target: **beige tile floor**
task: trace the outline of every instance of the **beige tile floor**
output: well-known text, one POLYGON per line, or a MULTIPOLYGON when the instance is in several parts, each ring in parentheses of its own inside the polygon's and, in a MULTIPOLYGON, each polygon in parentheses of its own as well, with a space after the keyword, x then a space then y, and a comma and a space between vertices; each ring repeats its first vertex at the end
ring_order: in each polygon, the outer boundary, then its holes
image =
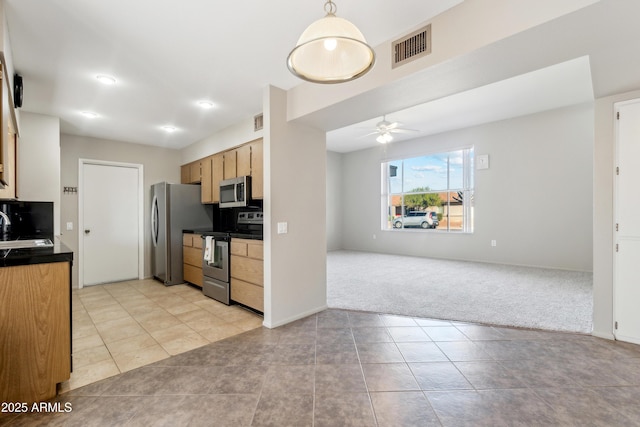
POLYGON ((72 322, 73 372, 69 381, 62 384, 61 392, 68 391, 205 345, 262 326, 262 317, 237 305, 227 306, 203 295, 200 289, 187 285, 166 286, 155 280, 147 279, 92 286, 72 291, 72 322))
POLYGON ((61 395, 49 402, 71 409, 63 411, 0 412, 0 426, 204 426, 274 426, 317 427, 358 426, 401 427, 405 426, 474 427, 518 426, 577 426, 627 427, 640 425, 640 346, 578 334, 531 330, 384 314, 330 309, 273 329, 262 327, 123 373, 61 395))

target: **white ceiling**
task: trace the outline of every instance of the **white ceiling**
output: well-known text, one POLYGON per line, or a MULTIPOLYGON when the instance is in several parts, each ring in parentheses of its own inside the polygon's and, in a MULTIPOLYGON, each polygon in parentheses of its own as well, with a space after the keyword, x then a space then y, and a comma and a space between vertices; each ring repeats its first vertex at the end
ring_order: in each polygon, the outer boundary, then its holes
MULTIPOLYGON (((300 83, 286 68, 286 57, 307 25, 324 16, 323 1, 281 0, 277 1, 147 0, 120 0, 98 1, 76 0, 6 0, 6 11, 15 67, 24 80, 24 110, 61 117, 61 132, 138 143, 181 148, 262 111, 263 88, 270 84, 286 90, 300 83), (102 87, 95 79, 96 74, 108 74, 117 78, 117 86, 102 87), (217 106, 210 110, 201 110, 196 103, 202 99, 209 99, 217 106), (165 125, 174 125, 178 130, 169 136, 160 129, 165 125), (87 120, 80 111, 94 111, 101 117, 87 120)), ((358 26, 372 46, 402 35, 405 31, 444 11, 463 0, 404 0, 391 2, 386 0, 337 0, 337 15, 350 20, 358 26)))
MULTIPOLYGON (((113 0, 106 2, 79 0, 4 0, 16 71, 24 77, 25 89, 23 110, 61 117, 61 132, 179 149, 262 111, 263 88, 270 84, 286 90, 300 83, 286 68, 286 57, 307 25, 323 16, 323 1, 281 0, 277 2, 250 0, 222 3, 209 0, 113 0), (118 78, 117 86, 101 87, 94 78, 101 72, 118 78), (217 107, 203 111, 195 103, 203 98, 213 101, 217 107), (88 120, 79 113, 88 109, 101 115, 88 120), (166 135, 160 127, 171 124, 179 131, 166 135)), ((362 139, 386 113, 388 119, 421 132, 396 136, 394 141, 426 135, 588 101, 598 97, 640 88, 639 0, 601 0, 595 4, 450 61, 299 119, 301 123, 327 130, 327 149, 346 152, 377 145, 375 135, 362 139)), ((374 46, 402 35, 462 0, 336 0, 338 15, 355 23, 374 46)))
MULTIPOLYGON (((559 64, 442 98, 388 114, 385 119, 389 122, 399 122, 400 128, 415 130, 409 133, 393 133, 393 142, 417 138, 423 136, 534 113, 586 102, 593 100, 593 94, 589 61, 587 56, 559 64)), ((376 125, 383 117, 376 118, 328 132, 327 137, 327 148, 332 151, 347 152, 367 148, 375 144, 376 135, 367 135, 376 130, 376 125)))

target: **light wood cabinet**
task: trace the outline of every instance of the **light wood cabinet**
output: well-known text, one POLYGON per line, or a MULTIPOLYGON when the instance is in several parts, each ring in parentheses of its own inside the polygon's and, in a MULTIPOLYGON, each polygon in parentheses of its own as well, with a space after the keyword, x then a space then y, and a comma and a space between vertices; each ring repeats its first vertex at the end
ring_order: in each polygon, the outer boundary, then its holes
POLYGON ((203 284, 202 257, 202 251, 203 243, 201 235, 189 233, 183 233, 183 276, 184 280, 202 288, 203 284))
POLYGON ((201 182, 201 160, 198 160, 181 166, 181 184, 196 184, 201 182))
POLYGON ((252 199, 264 199, 263 168, 263 139, 260 138, 233 149, 218 153, 200 160, 181 166, 181 182, 185 184, 201 183, 201 203, 219 203, 220 199, 219 188, 220 182, 225 179, 229 179, 241 176, 252 176, 252 199))
POLYGON ((223 179, 228 179, 241 176, 252 176, 252 198, 261 200, 264 196, 263 183, 263 139, 261 138, 224 152, 224 170, 223 179))
POLYGON ((231 258, 231 298, 232 300, 245 305, 258 311, 264 312, 264 272, 263 249, 263 241, 259 240, 243 239, 232 238, 230 250, 231 258))
POLYGON ((213 180, 212 176, 213 168, 213 155, 201 160, 201 203, 213 203, 213 180))
POLYGON ((237 162, 237 150, 228 150, 223 153, 224 159, 224 170, 223 179, 229 179, 237 177, 237 168, 236 170, 237 162))
POLYGON ((194 184, 199 182, 200 184, 202 175, 201 174, 201 161, 199 160, 192 163, 191 162, 190 171, 190 183, 194 184))
POLYGON ((224 178, 224 153, 218 153, 213 156, 212 163, 212 199, 213 203, 220 203, 220 191, 219 184, 224 178))
POLYGON ((250 176, 252 173, 252 159, 251 144, 246 144, 241 146, 236 149, 236 176, 250 176))
POLYGON ((29 403, 51 399, 56 396, 57 384, 69 380, 71 371, 71 306, 70 283, 71 267, 69 261, 6 267, 0 268, 0 328, 0 388, 0 402, 22 402, 29 403))
POLYGON ((252 192, 252 199, 264 199, 263 180, 263 139, 259 139, 249 143, 248 146, 250 147, 251 159, 252 192))
POLYGON ((10 78, 6 78, 6 64, 0 63, 0 115, 1 119, 0 128, 0 198, 14 198, 18 197, 17 190, 17 163, 16 154, 17 124, 13 102, 13 98, 10 78))
POLYGON ((251 175, 251 165, 252 161, 251 154, 251 148, 249 144, 245 144, 238 147, 224 152, 224 179, 230 179, 232 178, 251 175))
POLYGON ((16 166, 17 168, 16 155, 16 135, 10 123, 6 141, 4 141, 8 155, 8 158, 5 163, 7 165, 3 180, 6 184, 4 188, 0 188, 0 198, 5 198, 7 199, 16 197, 17 179, 17 173, 16 166))
POLYGON ((190 180, 190 164, 186 164, 181 166, 181 184, 188 184, 190 180))

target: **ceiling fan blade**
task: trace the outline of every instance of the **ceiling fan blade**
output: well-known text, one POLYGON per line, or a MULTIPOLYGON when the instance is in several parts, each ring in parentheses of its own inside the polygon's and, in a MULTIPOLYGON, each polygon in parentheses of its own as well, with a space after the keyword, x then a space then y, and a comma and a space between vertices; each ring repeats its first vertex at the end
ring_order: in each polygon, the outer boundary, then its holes
POLYGON ((376 131, 371 132, 360 136, 357 138, 362 138, 367 137, 373 135, 379 134, 380 132, 376 130, 376 131))
POLYGON ((396 133, 407 133, 418 132, 418 130, 414 129, 407 129, 401 128, 397 128, 395 129, 389 130, 389 132, 396 133))

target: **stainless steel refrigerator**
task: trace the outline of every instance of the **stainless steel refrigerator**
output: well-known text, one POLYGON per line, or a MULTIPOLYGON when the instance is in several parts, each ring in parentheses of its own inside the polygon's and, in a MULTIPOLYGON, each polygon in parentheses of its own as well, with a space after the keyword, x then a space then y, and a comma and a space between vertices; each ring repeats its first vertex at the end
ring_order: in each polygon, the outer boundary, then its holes
POLYGON ((152 276, 166 285, 173 285, 183 283, 182 235, 184 229, 211 229, 213 224, 212 205, 203 205, 200 200, 201 189, 199 185, 173 184, 164 182, 151 185, 151 234, 152 238, 151 257, 152 276))

